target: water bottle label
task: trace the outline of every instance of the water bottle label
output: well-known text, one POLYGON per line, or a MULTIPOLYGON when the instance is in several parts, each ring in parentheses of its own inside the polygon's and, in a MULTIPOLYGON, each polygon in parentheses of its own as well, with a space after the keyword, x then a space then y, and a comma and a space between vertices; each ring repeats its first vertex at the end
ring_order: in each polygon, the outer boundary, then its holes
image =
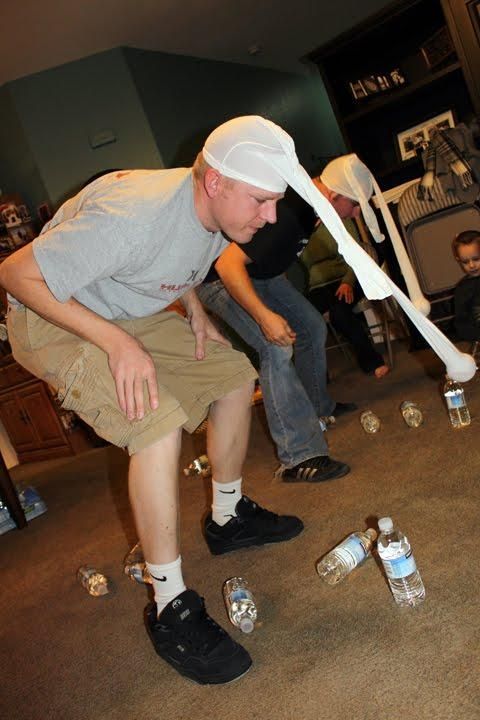
POLYGON ((245 600, 249 601, 253 601, 253 597, 252 593, 248 590, 244 588, 233 590, 230 595, 231 602, 241 602, 245 600))
POLYGON ((416 571, 416 563, 410 548, 407 553, 399 557, 387 560, 382 558, 383 564, 388 578, 393 579, 398 579, 406 577, 416 571))
POLYGON ((451 393, 447 393, 445 396, 448 409, 456 409, 460 408, 464 406, 464 400, 463 393, 456 393, 458 394, 451 393))
POLYGON ((365 549, 362 543, 355 535, 352 535, 347 538, 335 549, 335 553, 338 555, 349 565, 352 560, 355 565, 360 564, 365 559, 366 555, 365 549))

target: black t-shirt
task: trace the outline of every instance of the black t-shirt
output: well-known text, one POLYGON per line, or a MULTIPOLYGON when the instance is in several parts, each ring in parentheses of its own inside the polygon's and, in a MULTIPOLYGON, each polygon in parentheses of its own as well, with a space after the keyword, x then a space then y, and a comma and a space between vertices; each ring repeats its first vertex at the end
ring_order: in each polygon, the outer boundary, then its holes
POLYGON ((454 301, 455 305, 455 327, 460 339, 469 340, 480 340, 480 277, 464 276, 455 289, 454 301))
MULTIPOLYGON (((243 252, 253 261, 245 266, 250 277, 258 279, 267 279, 278 276, 286 271, 294 261, 305 245, 314 229, 316 218, 312 207, 289 188, 284 199, 277 204, 277 222, 273 224, 267 224, 254 235, 252 240, 248 243, 239 245, 243 252)), ((219 278, 213 263, 204 282, 213 282, 219 278)))

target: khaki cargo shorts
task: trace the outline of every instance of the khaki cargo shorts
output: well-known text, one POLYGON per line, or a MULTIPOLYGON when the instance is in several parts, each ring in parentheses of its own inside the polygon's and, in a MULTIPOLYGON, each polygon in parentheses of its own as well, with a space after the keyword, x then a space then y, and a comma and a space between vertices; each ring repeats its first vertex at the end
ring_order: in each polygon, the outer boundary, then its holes
POLYGON ((191 433, 206 416, 211 403, 257 377, 256 372, 244 354, 214 342, 207 342, 205 360, 195 360, 195 339, 188 321, 175 312, 162 312, 146 318, 118 321, 114 322, 131 335, 139 339, 151 355, 155 363, 159 393, 159 409, 150 410, 146 392, 145 415, 142 420, 128 420, 119 408, 114 381, 108 366, 107 355, 96 346, 48 322, 29 309, 10 309, 7 319, 9 339, 15 359, 35 375, 50 384, 57 392, 63 408, 73 411, 102 437, 132 454, 148 446, 178 427, 182 427, 191 433))

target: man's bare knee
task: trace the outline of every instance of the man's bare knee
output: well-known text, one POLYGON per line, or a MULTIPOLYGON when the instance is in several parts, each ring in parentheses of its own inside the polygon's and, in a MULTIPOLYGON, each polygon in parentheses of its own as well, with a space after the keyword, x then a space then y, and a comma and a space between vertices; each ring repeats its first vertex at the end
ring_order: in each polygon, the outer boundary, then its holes
POLYGON ((247 382, 231 391, 221 398, 213 404, 220 404, 234 402, 238 402, 242 404, 246 403, 250 404, 251 399, 254 389, 254 381, 247 381, 247 382))
POLYGON ((137 458, 152 457, 158 454, 160 454, 165 457, 170 457, 174 454, 178 454, 180 449, 182 433, 182 428, 178 427, 160 438, 151 444, 133 453, 131 458, 137 458))

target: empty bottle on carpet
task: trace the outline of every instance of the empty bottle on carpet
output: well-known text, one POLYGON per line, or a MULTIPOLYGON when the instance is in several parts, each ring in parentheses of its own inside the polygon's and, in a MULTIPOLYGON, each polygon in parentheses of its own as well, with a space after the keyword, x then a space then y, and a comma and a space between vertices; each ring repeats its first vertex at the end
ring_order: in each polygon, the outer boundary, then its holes
POLYGON ((93 567, 88 565, 84 565, 79 568, 77 572, 77 578, 90 595, 97 597, 107 594, 109 591, 109 585, 108 580, 105 575, 100 572, 93 567))
POLYGON ((248 583, 245 579, 236 576, 226 580, 223 586, 223 592, 224 600, 228 615, 231 623, 245 633, 251 633, 254 629, 257 618, 257 607, 252 593, 249 588, 248 583))
POLYGON ((367 410, 362 413, 360 417, 360 422, 364 430, 369 434, 373 434, 379 431, 381 425, 380 420, 377 415, 370 410, 367 410))
POLYGON ((411 546, 406 536, 400 530, 395 528, 391 517, 383 517, 378 522, 380 533, 377 544, 378 553, 383 565, 392 594, 397 605, 402 606, 414 607, 422 603, 425 598, 425 588, 419 572, 416 565, 411 546))
POLYGON ((418 405, 414 401, 407 400, 401 403, 400 409, 405 422, 408 426, 412 428, 416 428, 420 426, 423 422, 423 414, 421 410, 418 405))
POLYGON ((470 425, 471 419, 467 404, 465 398, 465 394, 462 385, 458 382, 452 379, 447 376, 443 391, 449 415, 450 421, 453 427, 457 429, 470 425))
POLYGON ((370 528, 365 531, 354 532, 317 562, 316 569, 321 579, 331 586, 335 585, 341 581, 356 567, 363 563, 371 553, 372 546, 377 536, 377 532, 370 528))
POLYGON ((183 472, 185 476, 194 476, 209 477, 211 474, 211 469, 207 455, 201 455, 190 463, 187 468, 184 468, 183 472))
POLYGON ((143 550, 139 542, 129 551, 124 560, 124 573, 128 576, 135 582, 143 584, 151 584, 152 581, 149 573, 146 567, 143 550))

